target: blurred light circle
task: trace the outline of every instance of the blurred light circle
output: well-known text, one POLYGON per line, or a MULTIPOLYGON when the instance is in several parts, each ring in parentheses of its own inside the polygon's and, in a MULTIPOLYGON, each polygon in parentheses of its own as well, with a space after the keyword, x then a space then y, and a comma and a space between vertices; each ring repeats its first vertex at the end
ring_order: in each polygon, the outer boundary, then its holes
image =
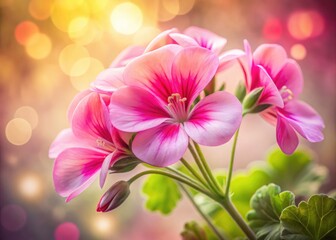
POLYGON ((78 240, 80 236, 80 232, 76 224, 75 224, 71 222, 64 222, 57 227, 54 233, 55 240, 78 240))
POLYGON ((138 6, 134 4, 129 2, 125 2, 118 5, 114 8, 110 16, 110 21, 113 27, 117 32, 125 35, 129 35, 133 34, 138 31, 142 24, 143 20, 143 15, 141 10, 138 6))
POLYGON ((39 33, 37 33, 30 37, 26 45, 26 51, 29 56, 34 59, 41 59, 45 58, 49 55, 51 51, 52 45, 50 38, 45 34, 39 33))
POLYGON ((39 30, 38 26, 34 23, 30 21, 23 21, 16 26, 15 31, 15 38, 17 42, 23 45, 26 45, 28 41, 31 37, 39 32, 39 30))
POLYGON ((19 118, 15 118, 13 119, 7 123, 5 131, 7 139, 9 142, 15 145, 23 145, 27 143, 30 139, 32 134, 32 128, 30 124, 25 119, 19 118))
POLYGON ((38 198, 41 194, 42 190, 42 185, 41 181, 38 176, 31 174, 27 174, 23 176, 22 176, 19 181, 18 189, 22 196, 29 199, 34 199, 38 198))
POLYGON ((134 35, 133 39, 133 43, 136 45, 146 45, 153 39, 161 32, 159 28, 154 27, 146 26, 148 27, 144 27, 140 28, 138 32, 134 35))
POLYGON ((70 76, 71 74, 72 69, 76 62, 80 59, 89 57, 89 53, 87 49, 84 47, 77 44, 71 44, 62 49, 59 56, 59 64, 62 71, 66 74, 70 76))
POLYGON ((71 69, 70 74, 70 76, 77 77, 75 76, 80 76, 87 72, 88 68, 89 69, 91 62, 91 58, 89 57, 85 57, 87 58, 82 58, 75 62, 71 69))
POLYGON ((163 0, 162 3, 163 6, 166 11, 175 16, 179 14, 180 7, 180 3, 179 0, 163 0))
POLYGON ((289 16, 288 23, 288 29, 291 35, 295 38, 301 40, 306 39, 311 37, 315 37, 321 34, 324 30, 324 20, 320 13, 316 11, 297 11, 293 13, 289 16))
POLYGON ((301 44, 296 44, 291 47, 290 52, 291 55, 294 59, 301 60, 305 58, 307 53, 306 48, 301 44))
POLYGON ((179 3, 179 13, 177 14, 181 15, 188 14, 186 13, 190 12, 193 7, 195 3, 195 0, 180 0, 179 3))
MULTIPOLYGON (((86 89, 89 87, 91 82, 95 80, 95 79, 100 72, 104 70, 104 67, 102 63, 98 60, 94 58, 89 58, 89 66, 85 72, 82 75, 78 76, 71 76, 71 83, 76 90, 81 91, 82 91, 86 89)), ((80 67, 80 64, 87 64, 84 62, 88 60, 83 60, 83 62, 82 63, 78 63, 80 67)))
POLYGON ((38 114, 35 109, 29 106, 23 106, 16 110, 16 111, 14 115, 17 118, 21 118, 27 120, 30 124, 33 130, 37 125, 38 123, 38 114))
MULTIPOLYGON (((101 26, 95 21, 93 20, 89 20, 87 24, 82 28, 78 29, 75 31, 69 31, 68 34, 71 39, 76 43, 82 45, 86 45, 94 41, 100 40, 102 36, 103 30, 101 26)), ((71 22, 69 28, 73 26, 71 22)))
POLYGON ((43 20, 47 19, 50 15, 51 8, 52 4, 52 0, 31 0, 29 3, 28 10, 31 16, 39 20, 43 20))
POLYGON ((90 9, 87 4, 86 1, 82 0, 58 0, 53 3, 53 4, 51 12, 51 19, 55 26, 62 31, 66 32, 69 30, 69 26, 72 20, 79 17, 88 18, 90 17, 90 9))
POLYGON ((283 29, 282 30, 282 25, 279 19, 275 18, 271 18, 266 21, 264 26, 263 29, 263 34, 266 39, 275 40, 277 40, 281 38, 282 33, 283 29))
POLYGON ((13 204, 12 204, 4 206, 1 210, 1 223, 2 227, 9 231, 17 231, 19 230, 26 224, 27 216, 26 212, 21 206, 13 204))
POLYGON ((114 232, 117 228, 117 224, 115 219, 110 216, 107 217, 107 216, 102 215, 93 219, 93 231, 101 235, 105 235, 109 233, 114 232))
POLYGON ((82 31, 88 24, 90 18, 86 17, 80 16, 81 17, 77 17, 71 20, 69 24, 68 31, 67 31, 69 35, 72 34, 76 34, 74 33, 82 31))

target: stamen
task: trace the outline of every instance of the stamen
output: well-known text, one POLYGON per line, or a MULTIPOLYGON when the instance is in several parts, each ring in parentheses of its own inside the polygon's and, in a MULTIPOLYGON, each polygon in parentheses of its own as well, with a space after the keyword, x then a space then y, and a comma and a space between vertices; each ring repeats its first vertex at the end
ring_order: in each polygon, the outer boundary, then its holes
POLYGON ((293 92, 285 85, 280 89, 280 93, 282 97, 285 102, 292 100, 294 96, 293 92))
POLYGON ((96 138, 97 147, 98 147, 102 149, 107 151, 111 151, 111 152, 115 150, 115 146, 110 142, 102 138, 98 138, 97 140, 96 138))
POLYGON ((185 103, 187 100, 187 98, 183 97, 182 99, 179 93, 173 93, 172 95, 168 97, 168 101, 167 108, 170 114, 173 118, 179 122, 182 122, 186 120, 187 118, 187 112, 185 103))

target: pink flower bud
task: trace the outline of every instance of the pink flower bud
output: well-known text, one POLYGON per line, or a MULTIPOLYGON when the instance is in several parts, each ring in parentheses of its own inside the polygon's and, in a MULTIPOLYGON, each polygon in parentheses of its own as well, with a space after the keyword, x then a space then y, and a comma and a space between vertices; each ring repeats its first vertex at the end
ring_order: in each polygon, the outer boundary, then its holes
POLYGON ((126 199, 130 193, 129 187, 129 183, 126 181, 119 181, 112 185, 109 189, 101 198, 97 206, 97 212, 107 212, 112 210, 120 206, 126 199))

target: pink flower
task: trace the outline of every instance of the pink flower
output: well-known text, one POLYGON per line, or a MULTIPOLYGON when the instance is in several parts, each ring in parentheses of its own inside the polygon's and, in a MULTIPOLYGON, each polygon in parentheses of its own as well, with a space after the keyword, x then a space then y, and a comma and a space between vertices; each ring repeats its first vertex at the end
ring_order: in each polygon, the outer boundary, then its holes
POLYGON ((206 49, 198 47, 183 48, 177 45, 169 45, 145 54, 140 58, 134 60, 126 66, 124 73, 124 80, 127 86, 119 89, 112 94, 110 106, 110 114, 113 125, 122 131, 131 132, 138 132, 132 143, 132 151, 139 159, 156 166, 166 166, 177 162, 184 154, 188 145, 189 138, 203 145, 214 146, 223 144, 229 140, 240 125, 242 110, 239 101, 232 95, 223 91, 217 92, 208 96, 201 100, 194 106, 194 101, 203 89, 209 83, 216 72, 218 65, 218 59, 215 54, 206 49))
POLYGON ((169 36, 178 44, 184 47, 199 46, 208 49, 213 52, 217 54, 219 58, 219 66, 216 72, 220 72, 230 67, 234 63, 236 59, 246 54, 242 51, 237 49, 226 51, 222 53, 222 51, 227 42, 225 38, 221 37, 214 33, 202 28, 193 26, 186 29, 183 34, 175 32, 170 33, 169 36))
POLYGON ((94 92, 85 91, 77 96, 69 110, 69 118, 71 121, 71 128, 63 130, 56 138, 52 144, 49 151, 49 156, 55 159, 53 174, 54 183, 56 191, 63 197, 67 197, 66 201, 69 201, 87 188, 94 180, 100 171, 100 186, 103 187, 109 167, 119 160, 128 156, 131 154, 126 143, 121 137, 121 133, 113 127, 110 121, 107 105, 109 102, 109 97, 104 96, 94 92))
POLYGON ((276 125, 276 133, 277 143, 285 154, 292 154, 298 145, 298 140, 297 133, 311 142, 318 142, 324 139, 322 131, 324 127, 323 120, 313 108, 297 99, 302 90, 303 84, 303 78, 301 70, 299 66, 294 60, 287 58, 287 54, 281 46, 274 44, 263 44, 258 47, 252 55, 249 44, 245 41, 245 48, 247 56, 247 65, 244 70, 247 92, 259 87, 263 87, 264 89, 258 101, 258 105, 269 105, 271 106, 261 113, 264 118, 269 122, 276 125))

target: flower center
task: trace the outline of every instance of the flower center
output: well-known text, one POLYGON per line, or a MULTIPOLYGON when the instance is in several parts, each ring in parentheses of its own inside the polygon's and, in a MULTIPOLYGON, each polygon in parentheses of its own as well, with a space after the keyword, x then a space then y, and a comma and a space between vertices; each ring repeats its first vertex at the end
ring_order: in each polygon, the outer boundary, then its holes
POLYGON ((291 100, 292 98, 293 100, 294 95, 292 91, 286 86, 284 86, 280 89, 280 93, 284 102, 287 102, 291 100))
POLYGON ((97 147, 109 152, 111 152, 115 151, 116 148, 115 147, 112 143, 102 138, 98 138, 96 139, 97 147))
POLYGON ((187 99, 188 98, 181 98, 180 94, 178 93, 173 93, 172 95, 168 97, 168 101, 167 108, 171 116, 172 117, 179 122, 184 122, 187 118, 186 104, 185 103, 187 99))

